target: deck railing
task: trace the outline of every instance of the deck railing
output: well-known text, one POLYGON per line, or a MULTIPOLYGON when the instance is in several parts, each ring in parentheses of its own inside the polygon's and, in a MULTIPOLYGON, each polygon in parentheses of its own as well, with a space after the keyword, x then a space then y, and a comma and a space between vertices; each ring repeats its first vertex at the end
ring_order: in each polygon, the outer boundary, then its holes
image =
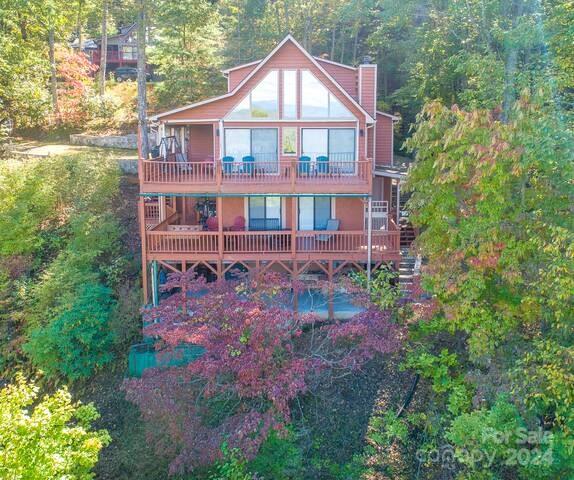
POLYGON ((281 253, 290 252, 291 240, 291 233, 288 231, 271 232, 259 231, 247 231, 245 232, 224 232, 224 253, 252 253, 256 252, 265 253, 281 253))
POLYGON ((291 178, 291 162, 280 162, 275 160, 273 161, 239 162, 221 164, 222 180, 222 184, 246 184, 262 182, 269 183, 288 183, 291 178))
POLYGON ((174 161, 165 161, 161 157, 142 161, 143 183, 174 184, 187 184, 222 185, 263 183, 284 184, 318 184, 341 185, 352 183, 368 183, 371 175, 371 160, 330 161, 326 162, 291 160, 287 161, 275 160, 271 161, 239 162, 226 163, 207 160, 202 162, 174 161))
POLYGON ((158 158, 150 160, 143 160, 143 179, 144 183, 198 183, 202 184, 209 183, 213 183, 216 181, 215 170, 215 166, 213 162, 190 162, 164 161, 158 158))
MULTIPOLYGON (((268 253, 315 254, 319 255, 326 253, 332 254, 367 253, 368 240, 366 231, 297 231, 295 235, 295 245, 292 245, 292 235, 290 230, 282 231, 264 231, 222 232, 223 242, 222 254, 259 254, 263 257, 268 253)), ((149 253, 168 254, 179 254, 183 253, 194 254, 219 254, 219 236, 217 232, 176 232, 157 230, 147 231, 148 239, 148 249, 149 253)), ((396 230, 372 232, 372 252, 381 254, 398 252, 400 243, 400 232, 396 230)))
POLYGON ((148 249, 149 253, 167 254, 178 253, 207 253, 214 254, 218 253, 218 236, 217 232, 178 232, 151 230, 146 232, 148 249))

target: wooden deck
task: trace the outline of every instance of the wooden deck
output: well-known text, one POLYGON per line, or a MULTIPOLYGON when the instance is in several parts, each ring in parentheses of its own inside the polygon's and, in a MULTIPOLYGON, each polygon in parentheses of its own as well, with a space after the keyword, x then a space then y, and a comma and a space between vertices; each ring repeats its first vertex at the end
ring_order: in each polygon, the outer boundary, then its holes
MULTIPOLYGON (((234 232, 177 232, 152 229, 146 232, 148 258, 156 260, 243 260, 299 259, 304 260, 322 260, 343 259, 367 261, 367 233, 363 231, 256 231, 234 232)), ((372 232, 372 260, 393 260, 398 258, 400 250, 400 232, 396 230, 372 232)))
POLYGON ((173 192, 186 193, 268 193, 272 191, 276 193, 370 193, 372 176, 371 169, 372 163, 370 159, 350 162, 332 162, 327 165, 317 165, 295 160, 288 162, 270 162, 251 164, 223 164, 219 161, 189 162, 177 162, 154 159, 140 162, 142 193, 169 193, 173 192))

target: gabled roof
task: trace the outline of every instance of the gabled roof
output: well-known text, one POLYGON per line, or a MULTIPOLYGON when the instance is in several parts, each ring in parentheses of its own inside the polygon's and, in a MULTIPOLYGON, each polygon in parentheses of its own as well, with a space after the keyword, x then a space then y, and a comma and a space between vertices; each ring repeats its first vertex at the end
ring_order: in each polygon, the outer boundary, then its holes
POLYGON ((220 71, 224 74, 227 74, 232 71, 236 70, 250 66, 255 65, 261 62, 263 60, 261 59, 238 65, 237 66, 222 70, 220 71))
MULTIPOLYGON (((338 62, 327 59, 322 57, 314 56, 313 58, 317 60, 318 62, 322 62, 330 64, 349 69, 355 71, 359 70, 355 67, 338 62)), ((263 59, 259 59, 254 61, 253 61, 225 69, 221 70, 224 75, 230 72, 241 69, 246 67, 255 65, 263 61, 263 59)))
MULTIPOLYGON (((305 55, 321 73, 325 75, 334 86, 345 97, 360 111, 365 115, 368 123, 373 123, 375 119, 351 96, 342 87, 320 64, 317 60, 304 49, 294 38, 290 33, 262 60, 258 64, 232 91, 225 94, 202 101, 193 103, 186 106, 175 109, 152 116, 149 120, 157 120, 162 117, 176 113, 229 97, 234 95, 264 66, 283 45, 289 41, 305 55)), ((245 67, 248 64, 245 64, 235 68, 245 67)))
POLYGON ((341 63, 327 59, 315 56, 314 57, 317 61, 322 62, 328 63, 334 65, 345 68, 355 71, 359 70, 355 67, 341 63))
POLYGON ((378 115, 382 115, 390 118, 394 121, 399 121, 400 119, 400 118, 391 114, 389 114, 385 112, 379 111, 377 109, 376 114, 378 115))

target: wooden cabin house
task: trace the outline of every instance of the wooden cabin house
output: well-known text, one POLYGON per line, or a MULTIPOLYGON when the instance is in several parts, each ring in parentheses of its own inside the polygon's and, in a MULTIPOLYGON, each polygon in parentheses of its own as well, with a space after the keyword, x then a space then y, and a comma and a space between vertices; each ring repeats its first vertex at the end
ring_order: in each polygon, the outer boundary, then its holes
POLYGON ((377 66, 369 62, 353 67, 311 56, 290 34, 263 59, 222 71, 228 81, 228 93, 156 115, 150 119, 160 140, 150 159, 139 159, 140 198, 139 215, 141 224, 145 298, 157 302, 158 272, 198 269, 222 279, 235 269, 265 271, 270 269, 283 271, 294 276, 322 276, 329 279, 351 268, 371 270, 400 259, 400 234, 397 224, 400 207, 400 185, 403 175, 393 168, 393 123, 398 119, 376 109, 377 66))

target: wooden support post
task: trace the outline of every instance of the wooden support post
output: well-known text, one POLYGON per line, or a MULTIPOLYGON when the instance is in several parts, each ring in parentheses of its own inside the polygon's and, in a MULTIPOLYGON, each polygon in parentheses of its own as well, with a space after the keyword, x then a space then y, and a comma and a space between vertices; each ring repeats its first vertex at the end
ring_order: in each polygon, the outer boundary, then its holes
POLYGON ((153 306, 159 306, 159 286, 158 281, 159 283, 158 272, 158 264, 155 259, 151 264, 151 272, 152 294, 152 300, 153 306))
POLYGON ((159 223, 163 222, 166 218, 166 197, 162 195, 160 195, 158 200, 159 208, 159 223))
MULTIPOLYGON (((298 265, 296 260, 293 260, 292 265, 292 279, 294 282, 297 281, 298 273, 298 265)), ((298 292, 294 288, 293 307, 295 314, 299 313, 298 312, 298 292)))
POLYGON ((372 199, 370 196, 368 199, 368 208, 367 231, 367 287, 370 292, 371 274, 372 250, 372 199))
POLYGON ((333 321, 334 317, 334 297, 333 274, 333 261, 329 259, 328 264, 328 279, 329 283, 328 296, 328 319, 333 321))
POLYGON ((292 260, 294 261, 296 257, 297 228, 297 207, 298 203, 296 197, 291 197, 291 252, 292 260))
POLYGON ((221 279, 224 248, 223 223, 222 197, 217 195, 216 200, 216 214, 218 221, 218 260, 217 265, 218 279, 221 279))
POLYGON ((145 306, 149 301, 148 283, 147 266, 147 241, 145 221, 144 202, 143 196, 138 199, 138 212, 140 227, 141 248, 142 248, 141 256, 142 260, 142 290, 143 302, 145 306))

